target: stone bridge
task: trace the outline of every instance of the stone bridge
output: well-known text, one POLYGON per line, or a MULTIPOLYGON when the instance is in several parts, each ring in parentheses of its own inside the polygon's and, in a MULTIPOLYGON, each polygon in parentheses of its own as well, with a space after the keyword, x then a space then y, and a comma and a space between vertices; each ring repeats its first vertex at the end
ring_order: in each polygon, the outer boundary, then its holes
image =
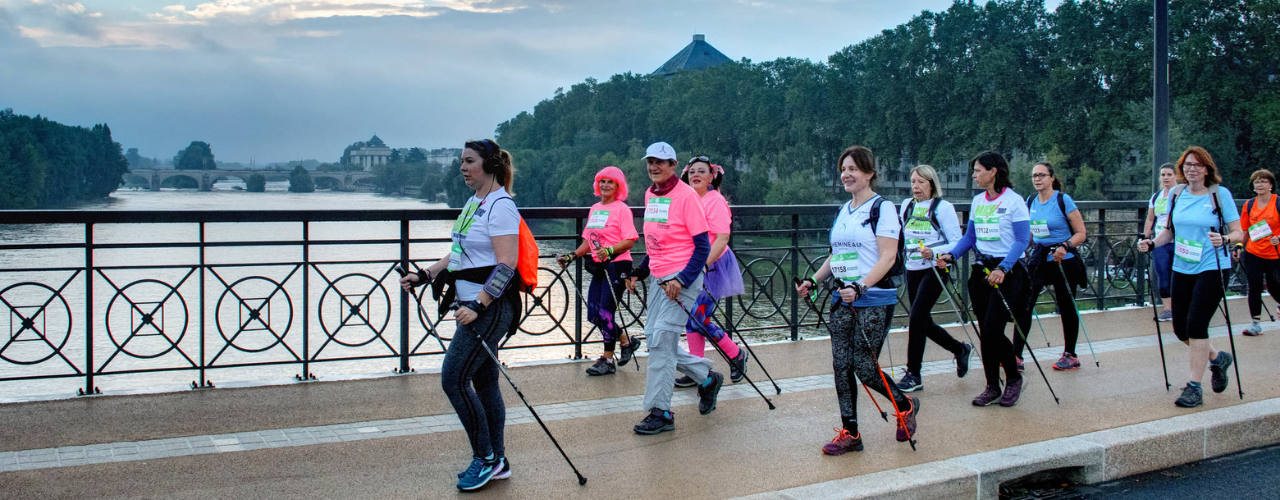
MULTIPOLYGON (((196 181, 199 185, 199 191, 209 191, 214 182, 222 178, 231 177, 239 178, 247 184, 250 177, 254 174, 260 174, 265 176, 269 179, 273 177, 288 177, 290 171, 256 170, 187 170, 165 169, 135 169, 123 175, 126 183, 132 175, 146 179, 152 191, 159 191, 162 184, 167 180, 174 177, 187 177, 196 181)), ((341 189, 351 189, 359 181, 373 178, 373 173, 361 171, 347 171, 331 172, 309 171, 313 180, 331 179, 337 182, 341 189)))

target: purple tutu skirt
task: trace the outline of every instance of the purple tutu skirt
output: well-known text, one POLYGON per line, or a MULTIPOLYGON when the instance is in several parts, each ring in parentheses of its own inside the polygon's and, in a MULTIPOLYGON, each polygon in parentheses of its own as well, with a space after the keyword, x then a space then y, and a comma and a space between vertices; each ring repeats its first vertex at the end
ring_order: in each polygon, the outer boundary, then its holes
POLYGON ((704 290, 717 300, 743 294, 745 291, 741 273, 736 256, 732 250, 727 247, 721 257, 711 265, 704 278, 704 290))

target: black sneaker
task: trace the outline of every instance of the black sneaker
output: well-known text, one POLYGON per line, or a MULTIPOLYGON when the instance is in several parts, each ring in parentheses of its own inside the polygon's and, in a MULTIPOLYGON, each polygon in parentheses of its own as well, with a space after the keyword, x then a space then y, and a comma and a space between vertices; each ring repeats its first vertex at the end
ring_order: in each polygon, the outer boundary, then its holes
POLYGON ((1221 393, 1226 390, 1229 382, 1228 374, 1227 370, 1233 362, 1233 357, 1228 353, 1224 351, 1219 351, 1218 356, 1210 362, 1211 380, 1212 389, 1214 393, 1221 393))
POLYGON ((653 408, 647 416, 637 425, 633 429, 636 434, 645 435, 651 435, 674 430, 674 416, 671 412, 653 408))
POLYGON ((718 394, 723 384, 724 376, 718 372, 710 371, 709 373, 710 383, 706 385, 700 385, 698 391, 700 399, 699 404, 699 414, 706 415, 715 410, 718 394))
POLYGON ((1007 382, 1005 390, 999 402, 1000 405, 1004 407, 1011 407, 1016 405, 1019 400, 1025 378, 1020 378, 1012 382, 1007 382))
POLYGON ((1192 386, 1190 383, 1184 387, 1181 395, 1175 402, 1176 406, 1184 408, 1192 408, 1200 406, 1203 402, 1202 395, 1202 388, 1199 386, 1192 386))
POLYGON ((619 359, 617 363, 620 366, 626 366, 632 359, 635 353, 641 346, 641 339, 634 337, 628 337, 630 343, 621 346, 619 359))
POLYGON ((733 383, 739 382, 744 378, 747 366, 748 354, 746 350, 742 349, 737 357, 730 361, 730 378, 733 383))
POLYGON ((616 368, 614 362, 610 359, 602 356, 590 367, 586 369, 586 373, 591 376, 601 376, 616 373, 616 368))
POLYGON ((905 371, 904 375, 901 380, 896 384, 898 389, 903 392, 914 392, 922 389, 922 382, 921 377, 912 373, 909 371, 905 371))
POLYGON ((987 386, 981 394, 972 401, 973 406, 988 406, 1000 400, 1002 395, 1002 392, 999 386, 987 386))
POLYGON ((970 359, 973 348, 972 344, 966 343, 962 343, 962 352, 956 355, 955 360, 957 368, 956 372, 958 377, 963 378, 967 373, 969 371, 970 359))
POLYGON ((677 388, 684 388, 693 387, 698 385, 698 383, 686 375, 676 379, 673 385, 677 388))

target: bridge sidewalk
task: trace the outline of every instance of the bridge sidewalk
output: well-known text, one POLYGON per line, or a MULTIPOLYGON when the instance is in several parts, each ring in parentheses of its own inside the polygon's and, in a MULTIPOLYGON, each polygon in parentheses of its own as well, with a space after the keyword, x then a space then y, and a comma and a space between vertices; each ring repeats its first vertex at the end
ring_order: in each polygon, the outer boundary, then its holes
MULTIPOLYGON (((687 404, 676 408, 677 431, 656 436, 638 437, 629 430, 643 415, 638 405, 644 374, 627 369, 612 377, 589 379, 581 372, 585 364, 548 364, 518 368, 511 372, 590 482, 581 488, 537 425, 528 421, 512 391, 507 390, 512 419, 507 431, 508 454, 514 466, 515 478, 489 487, 477 497, 564 498, 727 498, 802 486, 1280 397, 1280 378, 1275 376, 1280 346, 1272 337, 1236 338, 1246 394, 1243 402, 1235 396, 1235 378, 1227 394, 1208 394, 1204 408, 1181 410, 1171 404, 1185 378, 1186 348, 1166 342, 1174 391, 1163 392, 1159 352, 1153 345, 1149 308, 1085 315, 1103 367, 1093 367, 1084 344, 1079 347, 1085 367, 1074 373, 1047 372, 1063 404, 1055 405, 1034 367, 1028 366, 1028 388, 1017 408, 974 408, 968 401, 983 389, 980 369, 961 380, 947 373, 950 362, 933 347, 927 364, 917 452, 893 440, 893 426, 880 420, 865 397, 859 402, 866 452, 828 458, 817 452, 839 421, 830 380, 829 342, 822 340, 764 345, 756 349, 786 391, 775 397, 758 369, 749 372, 779 407, 773 412, 743 383, 728 389, 715 413, 702 418, 687 404)), ((455 496, 454 476, 469 460, 464 433, 441 425, 418 433, 377 431, 382 437, 254 449, 248 445, 211 453, 71 465, 78 462, 0 473, 0 498, 441 498, 455 496)), ((401 419, 438 416, 457 425, 432 373, 382 379, 0 405, 0 451, 15 456, 39 450, 174 438, 189 438, 354 424, 354 433, 401 419)), ((892 335, 896 362, 905 361, 905 334, 892 335)), ((1047 369, 1056 348, 1045 349, 1032 338, 1047 369)), ((1060 338, 1053 319, 1045 323, 1050 339, 1060 338)), ((1243 301, 1232 301, 1233 313, 1244 319, 1243 301)), ((693 402, 690 391, 680 391, 684 402, 693 402)), ((1214 342, 1226 350, 1226 338, 1214 342)))

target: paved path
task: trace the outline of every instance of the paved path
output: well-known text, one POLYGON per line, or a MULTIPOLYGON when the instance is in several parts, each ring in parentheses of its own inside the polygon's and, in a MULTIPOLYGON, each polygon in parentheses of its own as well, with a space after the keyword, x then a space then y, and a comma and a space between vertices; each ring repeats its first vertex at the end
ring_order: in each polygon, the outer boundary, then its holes
MULTIPOLYGON (((926 364, 918 452, 893 441, 893 426, 880 420, 865 397, 859 402, 867 451, 843 457, 823 457, 817 451, 838 423, 830 372, 829 342, 822 340, 756 346, 784 392, 777 396, 757 368, 748 372, 779 408, 771 412, 746 383, 724 388, 719 409, 705 418, 694 413, 694 391, 677 391, 677 431, 647 438, 629 432, 639 418, 643 376, 627 367, 614 377, 589 379, 580 372, 586 364, 547 364, 511 370, 538 411, 591 482, 582 489, 529 414, 509 389, 508 453, 515 469, 515 480, 494 484, 481 497, 581 498, 622 495, 632 498, 723 498, 775 490, 1185 414, 1171 404, 1185 378, 1186 349, 1166 335, 1173 392, 1163 391, 1155 339, 1151 332, 1149 309, 1085 315, 1102 368, 1083 355, 1084 369, 1072 373, 1047 372, 1063 404, 1055 406, 1033 366, 1028 366, 1029 386, 1018 408, 974 408, 967 403, 983 387, 977 358, 969 378, 956 379, 952 362, 934 346, 926 364)), ((467 464, 466 440, 438 387, 438 375, 423 374, 372 380, 2 405, 0 414, 0 498, 441 498, 455 495, 453 475, 467 464)), ((1280 382, 1271 368, 1280 358, 1280 347, 1271 336, 1237 339, 1247 402, 1280 396, 1280 382)), ((1229 393, 1207 396, 1205 409, 1237 404, 1234 381, 1229 393)), ((900 363, 905 352, 905 334, 894 333, 891 341, 900 363)), ((1046 371, 1061 349, 1037 349, 1046 371)), ((1054 319, 1045 323, 1051 338, 1060 338, 1054 319)))

